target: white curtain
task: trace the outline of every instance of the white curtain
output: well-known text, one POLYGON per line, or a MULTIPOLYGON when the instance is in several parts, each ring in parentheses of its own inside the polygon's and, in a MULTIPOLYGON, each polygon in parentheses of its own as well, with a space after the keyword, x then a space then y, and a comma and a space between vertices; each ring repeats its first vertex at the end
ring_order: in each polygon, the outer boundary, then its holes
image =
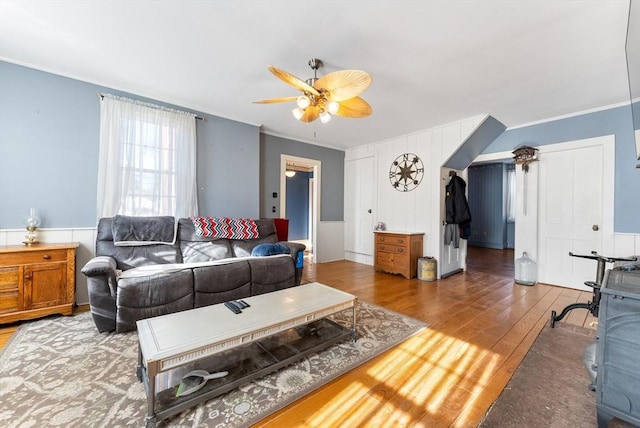
POLYGON ((119 97, 103 95, 100 105, 100 143, 97 200, 97 218, 113 216, 117 214, 138 216, 171 215, 177 218, 197 215, 196 160, 196 134, 195 115, 119 97))

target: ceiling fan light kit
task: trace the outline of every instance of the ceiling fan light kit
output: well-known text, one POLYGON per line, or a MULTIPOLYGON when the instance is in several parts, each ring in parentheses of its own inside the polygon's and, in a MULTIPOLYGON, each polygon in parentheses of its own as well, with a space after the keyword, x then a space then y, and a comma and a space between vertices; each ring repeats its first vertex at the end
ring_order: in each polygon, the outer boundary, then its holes
POLYGON ((272 66, 267 67, 274 75, 290 85, 303 92, 303 95, 262 100, 254 103, 265 104, 296 101, 297 107, 292 110, 293 117, 303 122, 312 122, 319 118, 322 123, 328 123, 334 115, 350 118, 360 118, 369 116, 372 112, 371 106, 363 99, 358 96, 371 85, 371 78, 369 73, 359 70, 345 70, 329 73, 319 78, 317 76, 317 69, 323 65, 321 60, 314 58, 307 62, 314 72, 314 77, 303 81, 287 72, 272 66))

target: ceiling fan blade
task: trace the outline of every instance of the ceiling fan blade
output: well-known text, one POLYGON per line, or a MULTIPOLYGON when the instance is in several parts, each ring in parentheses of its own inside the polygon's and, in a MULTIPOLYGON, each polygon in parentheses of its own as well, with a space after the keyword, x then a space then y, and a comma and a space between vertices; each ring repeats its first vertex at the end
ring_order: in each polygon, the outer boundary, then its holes
POLYGON ((299 97, 295 96, 292 96, 288 97, 283 97, 270 99, 266 99, 257 101, 252 102, 254 103, 259 104, 265 104, 276 103, 292 101, 296 100, 299 97))
POLYGON ((314 86, 318 89, 324 89, 330 92, 330 100, 340 102, 357 96, 369 87, 372 81, 371 76, 367 72, 359 70, 343 70, 326 74, 318 79, 314 86))
POLYGON ((305 109, 304 115, 303 113, 302 117, 299 120, 303 122, 311 122, 315 120, 319 117, 320 112, 320 108, 317 106, 310 106, 305 109))
POLYGON ((301 91, 310 93, 314 95, 319 95, 318 90, 295 76, 283 70, 281 70, 273 66, 268 66, 269 71, 271 71, 274 75, 282 80, 286 83, 296 88, 301 91))
POLYGON ((369 116, 372 112, 371 106, 363 99, 359 97, 355 97, 341 102, 340 101, 338 110, 335 114, 339 116, 350 118, 360 118, 369 116))

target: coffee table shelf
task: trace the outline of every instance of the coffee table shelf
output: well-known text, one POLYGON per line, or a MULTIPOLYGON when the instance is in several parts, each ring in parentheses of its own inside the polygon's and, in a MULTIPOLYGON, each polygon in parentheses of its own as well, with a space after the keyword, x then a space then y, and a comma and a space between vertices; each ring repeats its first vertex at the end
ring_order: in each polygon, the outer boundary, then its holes
POLYGON ((139 354, 138 359, 138 378, 144 382, 147 395, 147 427, 153 427, 158 420, 165 419, 199 403, 221 394, 268 373, 286 366, 297 360, 350 337, 356 340, 356 297, 319 283, 312 283, 244 299, 251 306, 239 314, 234 314, 222 304, 210 306, 138 321, 139 354), (201 369, 209 372, 228 371, 229 375, 223 378, 209 380, 201 390, 191 395, 175 398, 175 390, 182 376, 194 369, 201 369), (353 310, 353 329, 348 329, 328 320, 327 316, 347 309, 353 310))

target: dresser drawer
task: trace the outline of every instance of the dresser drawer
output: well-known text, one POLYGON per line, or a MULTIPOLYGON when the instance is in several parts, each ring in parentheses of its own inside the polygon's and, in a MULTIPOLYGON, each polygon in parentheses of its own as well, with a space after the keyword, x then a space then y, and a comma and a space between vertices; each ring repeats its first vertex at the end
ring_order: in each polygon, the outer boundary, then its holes
POLYGON ((28 251, 21 253, 15 253, 5 254, 0 257, 0 260, 3 265, 26 264, 39 263, 43 263, 55 261, 66 261, 67 257, 67 250, 63 249, 50 249, 52 250, 34 251, 28 251))
POLYGON ((10 291, 14 290, 18 288, 19 282, 20 270, 18 266, 10 266, 6 267, 0 267, 0 293, 6 291, 10 291))
POLYGON ((396 254, 404 254, 408 253, 408 249, 406 247, 394 245, 382 244, 377 244, 376 249, 377 251, 382 252, 396 254))
POLYGON ((401 246, 408 247, 410 240, 405 236, 400 235, 384 234, 386 235, 380 234, 376 234, 376 243, 379 244, 396 245, 401 246))
POLYGON ((406 254, 399 254, 379 252, 376 257, 376 264, 382 266, 399 268, 406 265, 409 260, 409 256, 406 254))
POLYGON ((13 312, 17 311, 21 309, 19 303, 19 293, 17 287, 15 290, 11 291, 0 290, 0 313, 9 312, 13 312))

